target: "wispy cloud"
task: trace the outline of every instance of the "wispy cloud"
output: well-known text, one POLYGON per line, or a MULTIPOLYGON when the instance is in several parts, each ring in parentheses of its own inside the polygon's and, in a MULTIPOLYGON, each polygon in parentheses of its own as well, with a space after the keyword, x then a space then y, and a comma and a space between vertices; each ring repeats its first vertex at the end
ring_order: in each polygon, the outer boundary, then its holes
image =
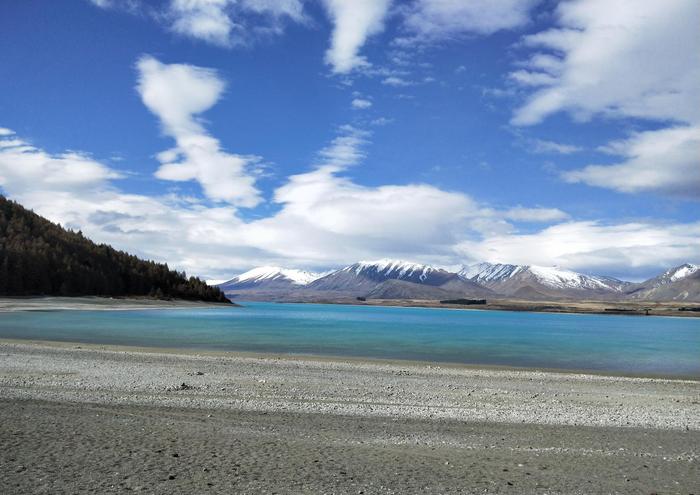
POLYGON ((371 107, 372 106, 372 102, 370 100, 362 98, 356 98, 352 100, 351 104, 353 108, 358 109, 367 109, 371 107))
POLYGON ((235 25, 227 12, 230 3, 225 0, 172 0, 167 14, 171 19, 171 29, 179 34, 221 46, 230 46, 232 42, 231 33, 235 25))
POLYGON ((607 152, 626 158, 622 162, 609 165, 589 165, 581 169, 565 172, 561 175, 567 182, 580 183, 611 189, 626 193, 656 192, 700 201, 700 126, 680 126, 666 129, 636 133, 627 139, 610 143, 604 148, 607 152))
POLYGON ((390 86, 399 87, 404 87, 411 86, 415 84, 413 82, 400 77, 395 76, 391 76, 382 80, 382 84, 390 86))
POLYGON ((527 208, 520 206, 510 209, 505 212, 504 217, 510 220, 526 222, 540 222, 549 223, 562 220, 569 218, 569 215, 565 212, 556 208, 527 208))
POLYGON ((322 149, 318 154, 320 158, 320 166, 332 166, 337 170, 341 170, 353 165, 360 163, 366 156, 363 148, 367 143, 371 133, 361 130, 349 125, 340 126, 340 135, 334 138, 330 144, 322 149))
POLYGON ((346 74, 356 69, 366 67, 370 65, 364 56, 358 53, 369 37, 378 33, 384 29, 384 21, 389 9, 392 0, 323 0, 324 5, 334 25, 330 48, 326 51, 326 62, 331 66, 334 73, 339 74, 346 74))
POLYGON ((560 143, 554 141, 535 139, 530 143, 532 151, 545 154, 549 153, 566 155, 580 152, 584 149, 579 146, 570 144, 560 143))
POLYGON ((442 41, 472 34, 488 35, 501 30, 517 28, 526 25, 530 20, 530 11, 541 0, 472 0, 468 1, 458 0, 418 0, 404 8, 405 18, 405 28, 408 35, 396 41, 400 44, 428 43, 438 41, 442 41))
POLYGON ((284 31, 283 27, 286 20, 299 23, 305 23, 307 19, 303 9, 303 0, 169 0, 162 5, 142 0, 89 0, 92 4, 104 9, 121 10, 133 13, 143 13, 176 34, 217 46, 228 48, 238 45, 247 45, 259 35, 280 34, 284 31))
POLYGON ((587 119, 597 114, 690 122, 700 121, 700 52, 696 48, 700 43, 700 32, 697 28, 697 21, 700 17, 700 3, 694 0, 675 0, 671 2, 640 2, 636 0, 576 0, 559 4, 556 11, 556 27, 523 38, 524 45, 538 50, 529 61, 532 71, 516 71, 510 76, 529 86, 541 85, 515 113, 512 120, 515 125, 532 125, 559 111, 567 111, 577 119, 587 119))
POLYGON ((384 117, 380 117, 371 121, 370 124, 373 126, 383 126, 388 125, 394 122, 394 119, 384 117))
POLYGON ((664 3, 629 0, 575 0, 559 4, 556 10, 556 27, 523 37, 523 46, 537 50, 520 64, 528 69, 512 72, 509 77, 526 87, 535 89, 513 115, 512 123, 521 126, 537 124, 556 112, 568 112, 575 120, 585 121, 598 116, 618 118, 639 118, 662 123, 667 127, 633 134, 627 139, 611 142, 603 148, 625 158, 622 162, 609 165, 593 164, 581 169, 562 173, 563 180, 612 189, 624 193, 653 192, 691 199, 700 198, 700 50, 700 30, 696 27, 700 14, 700 3, 693 0, 676 0, 664 3))

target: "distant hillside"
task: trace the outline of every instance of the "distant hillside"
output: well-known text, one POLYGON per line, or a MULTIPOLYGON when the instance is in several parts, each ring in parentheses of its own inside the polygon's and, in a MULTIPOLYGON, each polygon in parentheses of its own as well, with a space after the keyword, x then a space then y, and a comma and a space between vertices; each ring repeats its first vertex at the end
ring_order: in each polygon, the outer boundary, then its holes
POLYGON ((383 259, 376 261, 366 261, 353 264, 331 273, 310 283, 307 288, 320 291, 346 291, 352 294, 363 295, 375 289, 377 285, 389 280, 399 280, 419 285, 439 287, 451 281, 460 280, 458 275, 426 265, 396 260, 383 259))
POLYGON ((230 296, 248 300, 328 300, 361 297, 372 299, 442 299, 466 297, 491 297, 495 295, 493 291, 453 273, 427 265, 383 258, 382 260, 358 262, 326 274, 318 274, 297 270, 274 267, 257 267, 217 286, 230 296))
POLYGON ((293 269, 287 269, 279 267, 266 266, 255 268, 237 276, 230 280, 217 284, 220 289, 225 292, 245 290, 259 290, 263 291, 291 289, 298 287, 305 286, 319 277, 319 275, 306 271, 293 269))
POLYGON ((681 301, 700 302, 700 265, 688 264, 684 264, 670 269, 658 276, 641 283, 632 285, 627 292, 629 298, 642 300, 665 301, 681 301))
POLYGON ((494 294, 487 289, 481 288, 474 288, 470 286, 465 282, 463 288, 458 284, 437 286, 425 285, 403 280, 391 279, 378 284, 373 290, 366 294, 366 299, 411 299, 434 300, 454 298, 459 298, 467 296, 490 296, 494 294))
POLYGON ((480 263, 463 268, 459 273, 462 277, 487 287, 496 292, 507 296, 528 299, 556 299, 567 298, 580 299, 584 298, 597 299, 618 299, 624 296, 623 290, 630 284, 610 277, 587 275, 559 268, 527 265, 480 263))
POLYGON ((241 300, 278 301, 330 301, 353 300, 357 297, 368 299, 414 299, 419 300, 474 299, 516 299, 532 301, 606 301, 610 303, 632 300, 700 302, 700 265, 685 264, 669 270, 659 276, 639 284, 629 282, 606 276, 584 274, 556 267, 524 265, 481 263, 465 267, 457 273, 433 266, 391 259, 383 259, 376 261, 361 261, 325 274, 317 274, 289 268, 257 267, 217 286, 231 297, 241 300))
POLYGON ((160 298, 174 298, 215 302, 230 302, 218 288, 209 286, 204 282, 194 277, 187 278, 184 272, 171 271, 167 265, 143 260, 104 244, 97 244, 86 238, 81 233, 69 231, 24 208, 17 203, 0 196, 0 295, 9 296, 40 295, 83 296, 87 295, 110 296, 150 296, 160 298))

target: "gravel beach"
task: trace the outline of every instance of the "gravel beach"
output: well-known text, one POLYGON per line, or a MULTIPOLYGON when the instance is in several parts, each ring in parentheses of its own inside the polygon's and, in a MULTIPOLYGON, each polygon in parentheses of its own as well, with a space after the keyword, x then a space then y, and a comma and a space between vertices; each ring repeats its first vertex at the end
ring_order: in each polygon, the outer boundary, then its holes
POLYGON ((0 342, 0 468, 1 493, 68 493, 142 491, 148 493, 244 492, 328 493, 700 493, 700 381, 673 380, 430 365, 423 363, 370 361, 165 351, 70 344, 22 343, 0 342))
POLYGON ((227 304, 177 299, 173 300, 164 300, 145 297, 137 298, 115 298, 94 296, 72 297, 38 296, 34 297, 0 297, 0 313, 8 312, 27 311, 87 310, 92 311, 102 310, 107 311, 130 310, 163 309, 191 309, 225 307, 238 306, 234 303, 227 304))

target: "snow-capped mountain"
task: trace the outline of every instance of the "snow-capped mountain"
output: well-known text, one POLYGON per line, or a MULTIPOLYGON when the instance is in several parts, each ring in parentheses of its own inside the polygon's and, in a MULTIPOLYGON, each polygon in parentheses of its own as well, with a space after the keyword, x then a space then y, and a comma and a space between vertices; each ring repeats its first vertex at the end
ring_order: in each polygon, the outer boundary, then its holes
POLYGON ((463 297, 468 296, 475 296, 482 297, 487 293, 492 293, 478 284, 462 278, 458 275, 436 267, 405 261, 386 259, 375 261, 361 261, 340 269, 316 280, 308 285, 309 289, 320 291, 345 292, 356 295, 365 295, 377 289, 389 300, 394 293, 397 298, 419 298, 418 294, 426 294, 426 290, 418 288, 428 286, 441 288, 453 294, 459 294, 463 297), (392 280, 404 282, 403 284, 387 284, 384 288, 376 289, 379 285, 392 280), (417 296, 411 297, 414 292, 417 296))
POLYGON ((556 267, 548 267, 529 265, 481 263, 465 267, 458 273, 463 277, 485 286, 498 293, 509 296, 534 297, 542 298, 549 297, 560 297, 593 295, 602 296, 620 295, 628 283, 609 277, 588 275, 556 267))
POLYGON ((687 278, 700 271, 700 265, 686 263, 682 265, 669 269, 659 276, 653 278, 644 282, 645 285, 653 287, 658 287, 682 280, 687 278))
POLYGON ((523 266, 508 264, 495 264, 483 262, 481 263, 465 266, 458 272, 459 275, 467 279, 482 282, 488 282, 506 279, 516 274, 524 268, 523 266))
POLYGON ((300 287, 305 286, 317 279, 321 275, 306 271, 270 266, 264 266, 255 268, 237 276, 232 279, 218 285, 222 290, 226 291, 252 289, 287 289, 296 286, 300 287))
POLYGON ((700 266, 691 264, 680 265, 640 284, 633 284, 610 277, 590 275, 556 267, 528 265, 481 263, 464 267, 458 274, 430 265, 390 259, 382 259, 375 261, 361 261, 330 272, 319 274, 301 270, 269 266, 255 268, 219 285, 228 295, 250 300, 307 301, 343 300, 358 297, 382 299, 417 299, 482 298, 491 299, 500 297, 530 300, 566 299, 579 300, 617 300, 630 299, 668 301, 700 301, 700 266))
POLYGON ((383 259, 375 261, 362 261, 345 267, 316 280, 308 285, 311 289, 336 291, 341 290, 348 290, 359 293, 370 291, 378 284, 388 280, 400 280, 423 285, 440 286, 451 281, 458 280, 458 276, 445 270, 427 265, 397 260, 383 259))
POLYGON ((629 287, 627 291, 628 297, 635 299, 661 301, 700 301, 700 265, 687 263, 670 269, 660 275, 638 284, 634 284, 629 287))

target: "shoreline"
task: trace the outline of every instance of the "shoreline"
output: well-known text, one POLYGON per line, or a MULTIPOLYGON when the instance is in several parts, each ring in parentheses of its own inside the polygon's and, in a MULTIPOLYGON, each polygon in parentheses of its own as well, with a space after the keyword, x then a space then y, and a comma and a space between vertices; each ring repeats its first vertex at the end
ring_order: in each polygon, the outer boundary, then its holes
POLYGON ((196 309, 241 307, 234 302, 230 303, 218 303, 179 299, 167 300, 133 297, 118 298, 95 296, 62 297, 54 296, 19 296, 17 297, 0 297, 0 313, 26 311, 69 311, 73 310, 100 311, 156 310, 161 309, 196 309))
POLYGON ((633 317, 647 316, 677 318, 700 318, 700 311, 682 311, 678 309, 685 307, 700 308, 700 303, 633 301, 534 301, 511 299, 493 299, 482 305, 443 304, 438 301, 428 300, 373 300, 359 301, 355 299, 320 300, 277 300, 273 298, 249 299, 241 298, 231 295, 231 304, 184 300, 161 300, 146 298, 113 298, 97 296, 64 297, 44 296, 0 297, 0 312, 27 311, 102 310, 107 311, 130 310, 228 308, 242 306, 249 302, 265 302, 283 304, 313 304, 373 307, 397 307, 471 311, 492 311, 561 314, 582 314, 633 317))
POLYGON ((700 380, 612 376, 553 372, 442 366, 436 364, 293 358, 255 355, 139 351, 79 345, 56 345, 0 342, 0 396, 6 398, 78 402, 123 403, 251 410, 313 412, 348 415, 454 419, 476 421, 603 426, 632 426, 700 430, 700 380), (669 394, 678 398, 678 402, 667 401, 669 394))
POLYGON ((346 356, 323 354, 313 354, 235 350, 220 350, 199 348, 177 347, 142 346, 119 344, 106 344, 90 342, 11 338, 0 337, 0 347, 5 344, 13 344, 62 349, 80 349, 120 353, 149 354, 161 354, 186 357, 236 358, 300 362, 336 363, 423 367, 438 369, 468 370, 472 371, 519 372, 617 378, 642 379, 687 382, 700 384, 700 376, 675 374, 622 372, 568 368, 556 368, 513 366, 492 364, 450 362, 358 356, 346 356))
POLYGON ((375 307, 395 307, 418 308, 470 311, 492 311, 561 314, 580 314, 633 317, 645 317, 649 316, 658 317, 700 318, 700 311, 682 311, 678 308, 687 307, 700 308, 700 303, 633 301, 537 301, 510 299, 493 299, 482 305, 443 304, 434 300, 382 299, 371 299, 363 301, 352 299, 287 300, 263 299, 246 299, 237 297, 233 294, 229 294, 231 300, 235 303, 243 305, 247 302, 266 302, 284 304, 318 304, 375 307), (651 310, 646 314, 646 308, 651 310))

